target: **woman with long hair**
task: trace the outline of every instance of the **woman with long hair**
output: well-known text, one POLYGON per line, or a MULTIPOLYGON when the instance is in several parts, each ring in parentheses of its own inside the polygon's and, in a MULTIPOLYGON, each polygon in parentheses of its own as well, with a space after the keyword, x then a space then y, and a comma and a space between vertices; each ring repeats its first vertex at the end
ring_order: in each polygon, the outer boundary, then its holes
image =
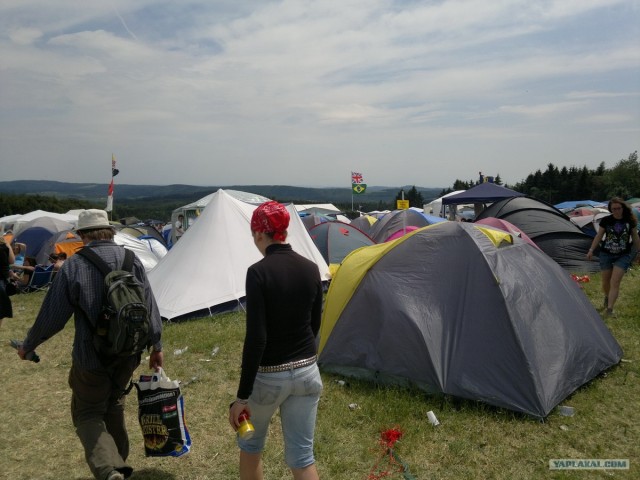
POLYGON ((614 306, 618 298, 621 281, 631 265, 640 248, 640 240, 637 228, 637 220, 630 207, 624 200, 618 197, 613 197, 608 204, 608 209, 612 215, 603 218, 600 222, 598 231, 587 254, 587 259, 591 259, 597 246, 599 249, 598 255, 602 276, 602 286, 605 296, 604 300, 605 316, 614 316, 614 306))

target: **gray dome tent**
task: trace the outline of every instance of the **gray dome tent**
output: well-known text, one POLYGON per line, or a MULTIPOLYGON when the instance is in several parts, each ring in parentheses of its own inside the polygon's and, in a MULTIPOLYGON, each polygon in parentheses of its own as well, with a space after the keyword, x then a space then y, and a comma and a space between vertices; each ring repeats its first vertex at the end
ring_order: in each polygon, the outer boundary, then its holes
POLYGON ((526 233, 537 246, 566 270, 576 273, 599 271, 599 264, 596 258, 591 261, 587 260, 586 255, 593 239, 573 223, 570 218, 553 206, 542 201, 528 196, 521 196, 504 199, 496 202, 485 209, 477 216, 476 220, 493 217, 508 221, 526 233))
POLYGON ((394 241, 359 249, 347 256, 331 282, 324 308, 320 336, 319 364, 322 370, 376 381, 415 385, 424 390, 475 400, 542 418, 579 387, 621 360, 622 350, 578 284, 544 253, 509 233, 482 225, 454 222, 444 222, 417 230, 394 241))

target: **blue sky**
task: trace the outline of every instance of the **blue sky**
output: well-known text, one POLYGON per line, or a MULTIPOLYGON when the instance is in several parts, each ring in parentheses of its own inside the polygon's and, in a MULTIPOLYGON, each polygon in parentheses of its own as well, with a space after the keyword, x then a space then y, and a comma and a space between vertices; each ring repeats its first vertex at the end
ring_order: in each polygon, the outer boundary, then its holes
POLYGON ((268 1, 216 0, 79 2, 68 0, 2 0, 0 8, 0 180, 43 179, 76 182, 109 182, 112 152, 121 172, 115 183, 164 185, 178 183, 198 185, 275 184, 310 186, 349 186, 351 170, 361 172, 369 185, 447 187, 456 179, 475 180, 479 171, 513 184, 549 164, 595 168, 603 161, 608 168, 640 147, 640 0, 492 0, 416 1, 368 0, 268 1))

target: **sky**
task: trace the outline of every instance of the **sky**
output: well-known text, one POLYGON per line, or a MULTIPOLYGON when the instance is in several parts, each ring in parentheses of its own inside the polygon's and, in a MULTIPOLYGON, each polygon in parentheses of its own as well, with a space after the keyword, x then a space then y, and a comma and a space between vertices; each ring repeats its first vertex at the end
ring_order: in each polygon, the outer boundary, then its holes
POLYGON ((452 187, 454 180, 477 180, 479 171, 512 185, 548 165, 596 168, 603 161, 608 169, 640 147, 640 0, 251 0, 112 0, 85 2, 73 0, 1 0, 0 5, 0 179, 110 183, 112 154, 120 171, 115 184, 226 186, 255 184, 351 188, 351 172, 361 173, 367 185, 391 186, 452 187))

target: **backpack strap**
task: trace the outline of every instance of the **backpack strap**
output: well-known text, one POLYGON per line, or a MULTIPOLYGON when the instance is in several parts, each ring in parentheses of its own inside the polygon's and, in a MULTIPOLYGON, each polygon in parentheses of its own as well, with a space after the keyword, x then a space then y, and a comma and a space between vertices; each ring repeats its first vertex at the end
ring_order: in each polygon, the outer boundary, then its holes
MULTIPOLYGON (((112 270, 104 260, 90 247, 84 247, 77 252, 76 252, 91 262, 102 274, 105 278, 112 270)), ((129 272, 133 272, 133 267, 135 255, 132 251, 125 249, 125 257, 121 269, 129 272)))

